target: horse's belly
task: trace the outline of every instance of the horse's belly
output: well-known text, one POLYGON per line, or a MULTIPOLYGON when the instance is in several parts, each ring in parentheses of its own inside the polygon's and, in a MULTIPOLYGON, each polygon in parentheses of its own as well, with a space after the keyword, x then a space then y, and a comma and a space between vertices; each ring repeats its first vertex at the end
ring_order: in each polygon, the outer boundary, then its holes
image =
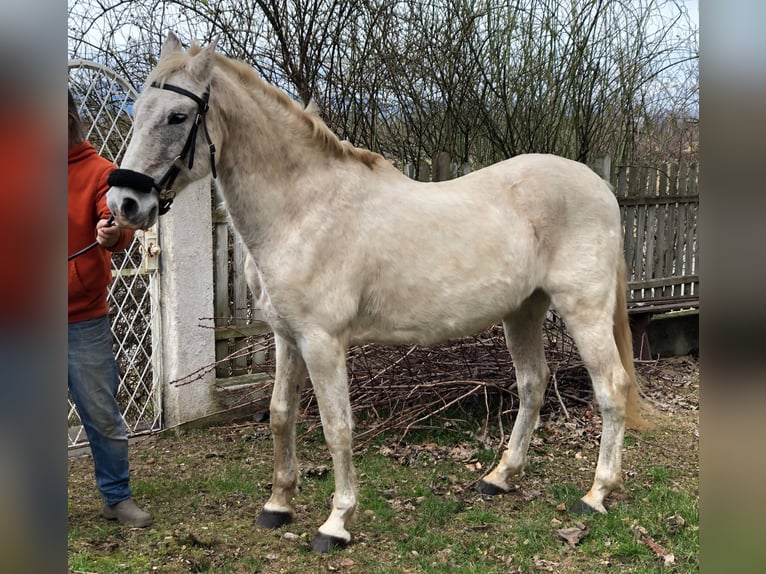
POLYGON ((439 305, 439 301, 433 299, 426 303, 397 306, 396 310, 389 309, 386 313, 385 308, 373 315, 361 315, 352 327, 350 337, 353 344, 360 344, 372 342, 386 344, 410 344, 429 345, 477 333, 502 320, 505 315, 521 302, 522 297, 493 297, 488 293, 485 298, 460 301, 453 301, 445 305, 439 305))
POLYGON ((351 344, 377 343, 394 345, 403 344, 434 345, 451 339, 455 339, 477 333, 487 328, 501 318, 497 317, 491 320, 464 322, 459 323, 453 322, 436 322, 421 326, 392 326, 388 328, 373 327, 352 332, 351 344))

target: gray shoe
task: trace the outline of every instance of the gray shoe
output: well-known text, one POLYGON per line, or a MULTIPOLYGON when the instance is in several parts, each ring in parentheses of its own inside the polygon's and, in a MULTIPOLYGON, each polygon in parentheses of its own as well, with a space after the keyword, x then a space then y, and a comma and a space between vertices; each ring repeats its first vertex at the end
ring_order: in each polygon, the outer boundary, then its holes
POLYGON ((117 520, 123 524, 138 528, 149 527, 152 523, 152 518, 150 514, 140 509, 131 498, 129 498, 111 506, 104 504, 102 511, 102 516, 107 519, 112 520, 117 520))

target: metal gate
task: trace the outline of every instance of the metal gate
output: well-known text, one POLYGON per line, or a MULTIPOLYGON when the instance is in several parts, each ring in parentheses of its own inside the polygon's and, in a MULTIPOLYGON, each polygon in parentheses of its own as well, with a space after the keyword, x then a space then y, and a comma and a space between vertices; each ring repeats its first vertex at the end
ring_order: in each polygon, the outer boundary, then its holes
MULTIPOLYGON (((125 252, 112 254, 113 279, 108 295, 115 354, 120 372, 120 383, 117 397, 129 436, 150 432, 161 428, 161 393, 159 364, 155 356, 160 336, 158 257, 156 227, 145 232, 137 232, 135 240, 125 252)), ((130 83, 108 68, 93 62, 82 60, 70 60, 68 65, 69 85, 87 133, 86 137, 101 155, 119 164, 123 156, 133 129, 132 106, 138 94, 130 83)), ((69 396, 68 405, 69 447, 83 445, 87 440, 74 404, 69 396)))

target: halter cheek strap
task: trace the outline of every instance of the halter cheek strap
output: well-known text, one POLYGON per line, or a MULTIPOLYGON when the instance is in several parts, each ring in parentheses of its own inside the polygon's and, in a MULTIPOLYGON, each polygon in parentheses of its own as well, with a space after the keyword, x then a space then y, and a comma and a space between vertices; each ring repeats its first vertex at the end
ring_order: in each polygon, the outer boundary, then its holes
POLYGON ((158 191, 159 207, 159 215, 163 215, 168 212, 175 196, 172 186, 188 157, 188 168, 192 169, 194 160, 197 132, 201 124, 208 143, 212 177, 217 178, 215 162, 215 148, 208 131, 206 121, 206 114, 209 108, 208 102, 210 93, 209 85, 201 97, 183 88, 169 84, 160 84, 154 81, 150 86, 167 90, 189 97, 197 103, 198 109, 192 126, 182 150, 162 177, 158 182, 148 175, 125 169, 114 169, 108 177, 107 182, 112 187, 127 187, 142 193, 149 193, 153 190, 158 191))
POLYGON ((217 177, 215 165, 215 147, 211 140, 207 127, 206 121, 206 114, 209 108, 209 99, 210 89, 208 85, 201 98, 185 89, 174 85, 168 84, 162 85, 154 81, 150 86, 171 91, 189 97, 197 103, 198 109, 192 128, 182 151, 177 159, 183 161, 188 153, 190 153, 188 167, 192 170, 193 164, 197 130, 201 124, 208 144, 211 161, 211 169, 213 178, 217 177))

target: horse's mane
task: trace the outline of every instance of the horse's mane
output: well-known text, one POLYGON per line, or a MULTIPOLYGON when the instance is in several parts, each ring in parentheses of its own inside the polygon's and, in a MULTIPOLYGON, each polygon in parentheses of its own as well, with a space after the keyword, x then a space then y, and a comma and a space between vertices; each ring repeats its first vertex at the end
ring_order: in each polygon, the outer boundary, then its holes
MULTIPOLYGON (((300 104, 288 96, 286 92, 266 82, 246 63, 231 59, 216 53, 216 64, 234 75, 237 81, 245 87, 254 87, 279 104, 289 115, 294 117, 306 127, 312 139, 319 147, 332 153, 339 157, 348 157, 355 158, 371 168, 382 158, 379 154, 353 146, 349 141, 343 141, 338 138, 318 115, 316 105, 312 102, 304 109, 300 104)), ((190 47, 187 53, 179 52, 163 58, 147 78, 147 85, 154 81, 161 82, 173 72, 184 67, 192 57, 200 52, 201 48, 195 41, 190 47)))

